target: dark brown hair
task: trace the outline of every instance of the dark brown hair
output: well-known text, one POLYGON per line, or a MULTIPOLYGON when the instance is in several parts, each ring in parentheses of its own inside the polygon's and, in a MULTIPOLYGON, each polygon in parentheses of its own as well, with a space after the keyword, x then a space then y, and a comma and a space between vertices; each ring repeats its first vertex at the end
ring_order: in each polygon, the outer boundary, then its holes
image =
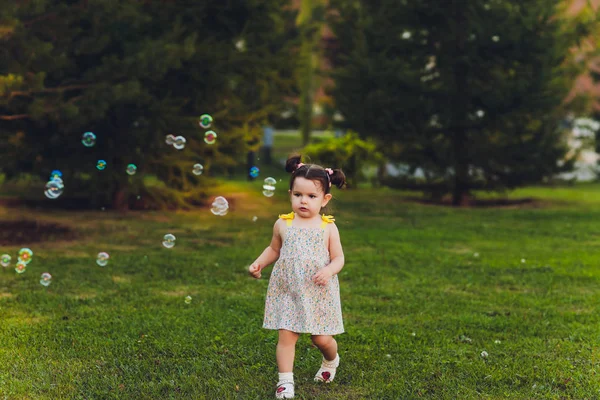
POLYGON ((346 185, 346 178, 341 169, 332 169, 333 173, 330 175, 324 167, 316 164, 301 164, 301 155, 292 155, 287 159, 285 167, 286 171, 292 173, 290 184, 290 189, 292 191, 295 178, 299 176, 311 180, 320 182, 322 188, 325 194, 331 193, 330 192, 332 184, 341 189, 346 185))

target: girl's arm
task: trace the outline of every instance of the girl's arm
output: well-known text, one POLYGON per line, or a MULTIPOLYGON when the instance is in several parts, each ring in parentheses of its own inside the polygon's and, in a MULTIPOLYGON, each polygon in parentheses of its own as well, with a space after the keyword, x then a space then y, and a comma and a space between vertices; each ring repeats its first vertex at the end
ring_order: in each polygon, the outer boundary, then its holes
POLYGON ((332 275, 338 274, 342 269, 345 261, 339 233, 337 226, 333 223, 327 225, 331 226, 330 227, 329 242, 329 249, 331 261, 327 267, 330 271, 332 275))
POLYGON ((273 230, 273 234, 272 239, 270 244, 254 262, 252 265, 259 265, 259 272, 263 269, 269 265, 273 263, 279 258, 280 250, 282 245, 282 241, 280 233, 280 226, 282 220, 278 220, 274 225, 273 230))

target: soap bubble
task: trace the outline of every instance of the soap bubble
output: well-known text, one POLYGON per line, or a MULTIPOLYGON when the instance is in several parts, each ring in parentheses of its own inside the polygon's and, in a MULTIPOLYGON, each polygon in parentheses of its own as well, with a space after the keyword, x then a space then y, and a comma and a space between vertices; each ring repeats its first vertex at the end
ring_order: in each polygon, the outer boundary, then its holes
POLYGON ((163 236, 163 241, 162 243, 165 248, 170 248, 174 247, 176 239, 176 237, 172 234, 167 234, 163 236))
POLYGON ((205 135, 204 139, 205 143, 206 143, 211 145, 215 143, 217 136, 216 132, 210 130, 206 132, 205 131, 205 135))
POLYGON ((42 284, 44 286, 49 286, 51 282, 52 278, 51 274, 46 272, 41 275, 40 284, 42 284))
POLYGON ((201 175, 203 172, 204 167, 203 166, 203 165, 198 163, 193 166, 193 174, 197 175, 201 175))
POLYGON ((253 178, 259 177, 258 176, 260 171, 258 167, 254 166, 250 168, 249 175, 253 178))
POLYGON ((3 254, 0 258, 0 265, 5 268, 9 266, 11 261, 11 256, 7 254, 3 254))
POLYGON ((106 161, 104 160, 98 160, 97 163, 96 168, 99 170, 104 170, 106 166, 106 161))
POLYGON ((271 197, 274 195, 275 191, 275 186, 277 182, 274 178, 270 177, 269 177, 264 180, 263 189, 263 195, 267 197, 271 197))
POLYGON ((90 132, 85 132, 82 137, 82 142, 84 146, 88 147, 92 147, 95 145, 96 141, 96 136, 94 133, 90 132))
POLYGON ((229 205, 227 200, 223 197, 221 196, 217 196, 219 197, 216 197, 212 204, 211 208, 211 212, 215 215, 223 216, 227 214, 228 212, 229 205))
POLYGON ((51 199, 55 199, 59 197, 63 192, 64 188, 63 181, 58 178, 50 181, 46 183, 44 193, 47 198, 51 199))
POLYGON ((102 267, 106 266, 110 257, 108 253, 104 252, 100 252, 97 256, 97 264, 102 267))
POLYGON ((175 149, 180 150, 184 148, 186 143, 186 139, 182 136, 178 136, 176 137, 175 138, 175 142, 174 140, 173 146, 175 149))
POLYGON ((56 179, 57 178, 61 178, 62 176, 62 172, 59 170, 53 170, 50 174, 50 180, 56 179))
POLYGON ((33 255, 33 253, 31 249, 27 248, 21 248, 18 253, 18 260, 26 265, 30 263, 32 259, 33 255))
POLYGON ((174 135, 170 134, 166 136, 165 140, 166 144, 171 145, 173 145, 175 143, 176 137, 174 135))
POLYGON ((20 274, 25 272, 26 270, 26 264, 20 261, 15 265, 15 271, 20 274))
POLYGON ((208 114, 204 114, 199 117, 199 124, 202 128, 206 129, 210 127, 213 121, 213 118, 208 114))
POLYGON ((130 164, 126 167, 126 171, 128 175, 135 175, 135 174, 137 170, 137 166, 134 164, 130 164))
POLYGON ((187 297, 186 295, 185 302, 186 304, 190 304, 192 300, 192 297, 188 295, 187 297))

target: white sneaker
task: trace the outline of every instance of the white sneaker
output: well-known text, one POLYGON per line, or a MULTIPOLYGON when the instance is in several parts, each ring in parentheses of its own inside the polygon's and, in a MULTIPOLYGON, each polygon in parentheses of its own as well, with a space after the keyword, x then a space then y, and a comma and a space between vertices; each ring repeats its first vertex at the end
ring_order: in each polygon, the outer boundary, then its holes
POLYGON ((276 393, 276 398, 279 399, 289 399, 294 398, 294 381, 285 380, 284 381, 280 381, 277 386, 276 393))
POLYGON ((339 354, 336 354, 336 358, 332 361, 328 361, 323 358, 321 367, 316 374, 314 378, 315 382, 320 382, 331 383, 334 378, 336 373, 336 369, 339 365, 340 359, 339 354))

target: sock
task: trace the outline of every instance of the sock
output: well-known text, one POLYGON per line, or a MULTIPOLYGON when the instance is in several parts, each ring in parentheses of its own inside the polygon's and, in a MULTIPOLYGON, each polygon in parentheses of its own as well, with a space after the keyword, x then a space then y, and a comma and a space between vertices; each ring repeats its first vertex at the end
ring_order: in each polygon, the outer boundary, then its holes
POLYGON ((287 372, 285 373, 279 373, 279 382, 287 380, 294 382, 293 376, 293 372, 287 372))

